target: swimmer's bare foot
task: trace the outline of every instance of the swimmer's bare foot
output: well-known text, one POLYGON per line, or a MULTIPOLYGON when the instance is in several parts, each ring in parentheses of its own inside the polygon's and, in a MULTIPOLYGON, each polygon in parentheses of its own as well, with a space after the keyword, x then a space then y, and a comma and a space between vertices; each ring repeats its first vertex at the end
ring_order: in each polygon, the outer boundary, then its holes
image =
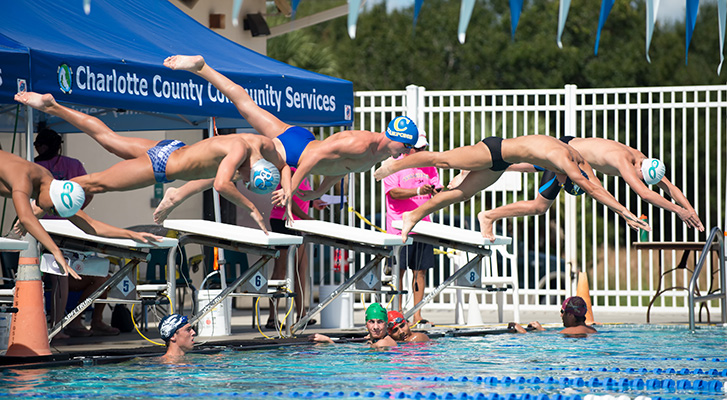
POLYGON ((167 67, 174 70, 183 70, 195 73, 199 71, 204 67, 205 63, 204 58, 198 55, 196 56, 192 56, 174 55, 176 56, 171 56, 165 59, 163 64, 167 67))
POLYGON ((47 112, 57 104, 53 96, 49 93, 42 95, 38 93, 34 92, 23 92, 15 94, 14 99, 18 102, 29 106, 40 111, 47 112))
POLYGON ((379 181, 388 176, 392 174, 395 171, 392 171, 390 167, 394 160, 393 158, 389 158, 382 163, 382 166, 375 170, 374 174, 374 178, 378 181, 379 181))
POLYGON ((402 242, 406 242, 408 238, 408 235, 418 221, 411 216, 411 212, 404 212, 402 215, 402 224, 403 224, 401 232, 402 242))
POLYGON ((487 214, 484 210, 478 213, 477 217, 480 224, 481 232, 482 236, 486 239, 493 241, 495 240, 495 236, 493 232, 493 226, 494 220, 487 217, 487 214))
POLYGON ((153 216, 155 224, 162 224, 163 222, 168 216, 178 205, 176 202, 176 194, 178 189, 173 187, 169 187, 166 191, 162 200, 155 210, 153 216))

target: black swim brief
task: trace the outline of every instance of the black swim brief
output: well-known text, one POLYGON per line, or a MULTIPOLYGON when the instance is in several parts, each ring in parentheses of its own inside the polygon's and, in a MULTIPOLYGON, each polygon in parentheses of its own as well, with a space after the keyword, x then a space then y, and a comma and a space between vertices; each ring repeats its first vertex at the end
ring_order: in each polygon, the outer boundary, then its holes
POLYGON ((507 169, 512 163, 505 162, 502 157, 501 148, 501 143, 503 139, 499 137, 495 136, 491 136, 484 139, 482 141, 488 148, 491 154, 492 163, 491 170, 494 171, 503 171, 507 169))

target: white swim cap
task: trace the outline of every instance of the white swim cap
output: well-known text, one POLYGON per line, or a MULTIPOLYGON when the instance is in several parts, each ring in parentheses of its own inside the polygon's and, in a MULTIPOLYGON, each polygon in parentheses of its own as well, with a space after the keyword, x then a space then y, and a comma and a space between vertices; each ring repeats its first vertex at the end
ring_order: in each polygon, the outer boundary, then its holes
POLYGON ((275 190, 280 182, 280 172, 272 163, 264 159, 260 159, 251 167, 250 180, 247 184, 247 187, 251 192, 259 194, 265 194, 270 193, 275 190))
POLYGON ((658 159, 654 158, 647 158, 642 161, 641 169, 644 181, 648 184, 651 185, 655 184, 661 181, 665 174, 665 164, 658 159))
POLYGON ((50 184, 49 193, 56 212, 60 216, 65 218, 73 216, 80 210, 84 203, 85 199, 85 193, 81 186, 75 182, 64 180, 63 181, 54 179, 50 184))

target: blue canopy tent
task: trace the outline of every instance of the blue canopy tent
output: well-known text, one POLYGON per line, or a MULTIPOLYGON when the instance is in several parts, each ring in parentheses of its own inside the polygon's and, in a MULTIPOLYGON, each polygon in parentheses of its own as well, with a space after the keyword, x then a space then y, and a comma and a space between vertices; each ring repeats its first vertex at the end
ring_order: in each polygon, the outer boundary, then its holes
MULTIPOLYGON (((95 0, 90 14, 85 15, 81 2, 61 2, 49 0, 25 0, 21 2, 3 2, 0 10, 0 104, 14 104, 12 96, 17 90, 17 79, 25 79, 28 90, 53 94, 58 101, 87 106, 115 130, 187 129, 205 125, 206 117, 219 117, 217 127, 249 127, 239 115, 235 107, 205 81, 187 72, 169 70, 161 64, 167 56, 175 54, 202 54, 210 65, 244 87, 258 104, 288 123, 305 126, 342 126, 352 124, 353 90, 351 82, 299 69, 258 54, 211 31, 191 18, 167 1, 127 0, 95 0), (103 109, 136 111, 132 113, 108 112, 104 114, 103 109)), ((71 132, 73 127, 54 125, 54 130, 71 132)))

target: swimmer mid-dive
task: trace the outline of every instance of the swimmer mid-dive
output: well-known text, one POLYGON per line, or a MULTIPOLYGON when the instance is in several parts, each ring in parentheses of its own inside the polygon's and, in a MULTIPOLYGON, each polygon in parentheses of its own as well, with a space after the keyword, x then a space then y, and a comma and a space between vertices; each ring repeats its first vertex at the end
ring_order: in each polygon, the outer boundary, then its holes
POLYGON ((187 146, 178 141, 167 140, 156 142, 148 139, 124 137, 115 133, 99 119, 58 104, 51 94, 42 95, 32 92, 16 93, 16 101, 65 120, 89 135, 107 150, 125 159, 104 171, 73 178, 87 193, 94 194, 112 191, 124 191, 149 186, 157 182, 167 183, 176 179, 191 180, 213 178, 214 188, 224 197, 239 207, 249 210, 251 216, 263 231, 267 233, 263 217, 252 202, 240 193, 235 185, 235 180, 242 179, 251 191, 258 193, 271 193, 280 183, 284 191, 278 202, 286 204, 290 194, 290 169, 275 149, 272 140, 256 134, 240 134, 216 136, 187 146))
MULTIPOLYGON (((689 227, 704 231, 704 226, 690 203, 681 191, 666 178, 664 164, 660 160, 646 157, 642 152, 618 142, 601 138, 576 138, 568 136, 560 139, 578 151, 594 170, 607 175, 620 176, 636 194, 649 203, 677 214, 684 222, 689 227), (668 195, 675 200, 677 205, 650 189, 647 185, 658 185, 668 195)), ((555 200, 562 186, 568 186, 569 179, 545 170, 541 180, 540 189, 536 198, 532 200, 524 200, 479 213, 478 218, 483 235, 489 239, 494 239, 493 226, 497 220, 510 217, 539 215, 545 213, 555 200)), ((534 166, 521 166, 520 170, 536 171, 534 166)))
POLYGON ((450 204, 463 201, 493 184, 513 163, 527 163, 537 165, 553 172, 566 175, 574 184, 624 218, 628 225, 634 229, 650 230, 649 226, 638 218, 622 205, 600 185, 589 164, 576 150, 557 139, 546 135, 529 135, 508 139, 489 137, 473 145, 465 146, 442 152, 419 152, 398 160, 386 162, 373 174, 378 181, 397 171, 408 168, 430 166, 441 168, 461 169, 468 171, 458 186, 437 194, 424 204, 413 211, 403 214, 402 240, 406 240, 411 229, 425 216, 450 204))
POLYGON ((135 232, 115 227, 93 219, 81 210, 86 195, 80 185, 74 182, 56 180, 48 170, 38 164, 32 163, 16 155, 0 150, 0 196, 12 198, 19 224, 14 227, 13 235, 19 237, 28 232, 52 254, 60 267, 77 280, 81 278, 68 264, 61 251, 39 222, 38 217, 46 213, 66 218, 86 233, 113 238, 127 238, 141 242, 148 243, 162 240, 158 236, 143 232, 135 232))
MULTIPOLYGON (((313 133, 303 128, 287 124, 257 105, 243 88, 206 64, 202 56, 177 56, 166 58, 164 65, 172 69, 192 72, 210 82, 236 106, 239 112, 256 131, 274 141, 276 150, 291 167, 298 167, 292 177, 291 188, 296 190, 304 178, 311 174, 324 175, 324 179, 316 189, 310 192, 298 192, 301 200, 313 200, 326 192, 346 174, 366 171, 389 156, 397 157, 408 152, 418 139, 418 131, 414 123, 406 117, 398 117, 390 125, 395 131, 380 132, 360 131, 344 131, 336 133, 323 140, 316 140, 313 133)), ((177 189, 168 189, 162 201, 154 214, 155 222, 161 223, 178 204, 190 196, 210 187, 210 182, 191 182, 177 189)))

